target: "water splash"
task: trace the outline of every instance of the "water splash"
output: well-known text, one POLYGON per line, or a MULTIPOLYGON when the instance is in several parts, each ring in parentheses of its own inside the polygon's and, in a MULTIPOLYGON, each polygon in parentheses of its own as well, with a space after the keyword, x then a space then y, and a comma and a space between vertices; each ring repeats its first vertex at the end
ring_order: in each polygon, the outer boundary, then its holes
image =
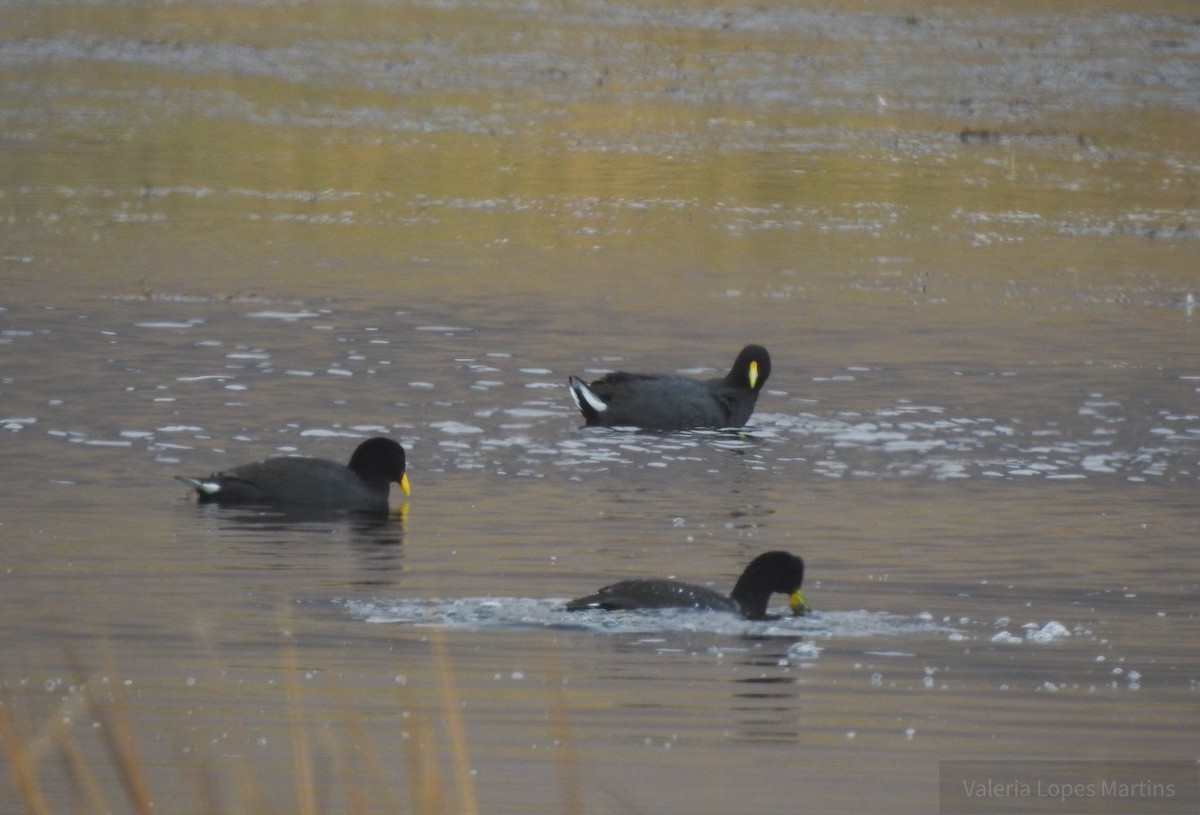
POLYGON ((926 615, 907 616, 875 611, 819 611, 803 617, 783 616, 773 620, 751 621, 726 613, 685 609, 659 609, 616 612, 594 611, 566 611, 566 598, 533 599, 528 598, 475 597, 455 599, 346 599, 337 601, 351 617, 370 623, 389 623, 465 630, 546 628, 574 630, 613 634, 700 633, 735 637, 828 639, 832 638, 959 633, 957 628, 926 615))

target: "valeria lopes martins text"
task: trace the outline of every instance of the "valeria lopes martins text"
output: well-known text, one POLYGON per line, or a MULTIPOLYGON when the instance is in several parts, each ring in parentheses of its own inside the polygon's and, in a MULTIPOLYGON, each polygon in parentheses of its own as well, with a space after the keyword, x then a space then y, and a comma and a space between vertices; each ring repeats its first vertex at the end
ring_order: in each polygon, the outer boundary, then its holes
POLYGON ((1108 799, 1144 801, 1148 799, 1174 799, 1180 792, 1176 783, 1150 780, 1131 781, 1102 780, 1098 782, 1056 782, 1037 780, 1013 780, 999 781, 988 778, 983 780, 962 780, 962 793, 969 799, 1048 799, 1060 801, 1087 799, 1108 799))

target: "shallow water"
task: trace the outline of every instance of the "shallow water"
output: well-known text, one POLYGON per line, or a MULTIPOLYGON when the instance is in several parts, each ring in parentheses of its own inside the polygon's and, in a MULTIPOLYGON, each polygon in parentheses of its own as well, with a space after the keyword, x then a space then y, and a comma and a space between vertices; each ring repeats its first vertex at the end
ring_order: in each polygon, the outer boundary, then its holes
MULTIPOLYGON (((797 11, 706 4, 222 4, 131 7, 106 3, 0 7, 0 218, 0 422, 6 474, 0 508, 0 689, 55 811, 97 811, 50 726, 63 721, 110 803, 124 798, 82 680, 129 720, 155 808, 199 789, 217 811, 295 810, 307 785, 324 810, 418 809, 422 758, 439 762, 455 810, 493 812, 724 812, 785 807, 828 812, 931 812, 937 805, 938 762, 949 758, 1198 759, 1197 486, 1200 475, 1200 359, 1197 342, 1200 31, 1190 4, 1155 3, 1121 14, 1089 4, 1014 4, 1001 11, 833 4, 797 11), (197 507, 174 479, 284 452, 345 459, 362 436, 397 437, 409 450, 413 494, 405 511, 378 522, 197 507), (719 375, 747 341, 770 347, 774 370, 750 425, 740 431, 658 434, 580 428, 565 378, 621 368, 719 375), (708 614, 567 614, 561 601, 625 576, 672 576, 728 589, 750 557, 777 547, 804 555, 812 617, 754 623, 708 614), (467 776, 454 777, 456 732, 465 737, 467 776), (304 731, 317 769, 306 770, 292 743, 304 731)), ((1 773, 0 804, 17 800, 10 773, 1 773)))

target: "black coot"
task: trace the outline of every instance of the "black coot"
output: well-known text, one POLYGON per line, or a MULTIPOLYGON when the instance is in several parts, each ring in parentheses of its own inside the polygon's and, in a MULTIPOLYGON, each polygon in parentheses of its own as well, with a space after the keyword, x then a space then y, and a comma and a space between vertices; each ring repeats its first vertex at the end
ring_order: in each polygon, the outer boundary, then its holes
POLYGON ((232 505, 260 504, 302 509, 337 509, 349 511, 387 511, 390 484, 397 483, 407 496, 410 492, 404 448, 389 438, 377 437, 362 442, 355 450, 347 466, 327 459, 294 457, 275 457, 214 473, 207 477, 176 477, 196 490, 199 502, 232 505))
POLYGON ((758 555, 745 569, 730 595, 724 595, 710 588, 673 580, 638 579, 623 581, 604 587, 592 594, 570 601, 566 610, 575 611, 593 609, 624 610, 667 608, 690 608, 734 612, 754 621, 765 618, 769 598, 774 593, 788 594, 792 614, 802 615, 811 610, 801 590, 805 565, 800 557, 781 551, 773 551, 758 555))
POLYGON ((676 375, 660 375, 613 372, 588 384, 573 375, 569 380, 571 395, 584 417, 587 425, 630 426, 653 430, 739 427, 745 424, 753 413, 758 395, 770 375, 771 363, 767 350, 761 345, 748 345, 740 352, 728 374, 722 378, 702 380, 676 375))

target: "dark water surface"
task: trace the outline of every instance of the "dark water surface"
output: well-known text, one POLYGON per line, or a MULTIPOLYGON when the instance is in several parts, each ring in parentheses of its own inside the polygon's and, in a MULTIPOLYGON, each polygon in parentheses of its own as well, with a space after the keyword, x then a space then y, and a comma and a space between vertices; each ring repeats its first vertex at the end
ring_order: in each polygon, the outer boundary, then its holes
MULTIPOLYGON (((799 9, 681 3, 219 3, 152 6, 112 3, 0 4, 0 420, 5 478, 0 497, 0 700, 53 812, 131 811, 104 737, 126 722, 156 812, 372 811, 929 813, 937 809, 938 762, 947 759, 1200 760, 1200 512, 1200 207, 1200 21, 1192 4, 1013 4, 1002 10, 834 3, 799 9), (346 459, 359 438, 385 433, 408 448, 413 494, 405 513, 381 521, 280 516, 197 507, 173 479, 284 452, 346 459), (583 430, 565 389, 566 376, 626 368, 717 375, 748 341, 771 348, 773 375, 745 432, 662 434, 583 430), (755 553, 780 547, 804 555, 812 617, 757 623, 699 614, 570 615, 561 601, 625 576, 674 576, 728 588, 755 553)), ((0 774, 0 813, 26 811, 8 770, 0 774)))

